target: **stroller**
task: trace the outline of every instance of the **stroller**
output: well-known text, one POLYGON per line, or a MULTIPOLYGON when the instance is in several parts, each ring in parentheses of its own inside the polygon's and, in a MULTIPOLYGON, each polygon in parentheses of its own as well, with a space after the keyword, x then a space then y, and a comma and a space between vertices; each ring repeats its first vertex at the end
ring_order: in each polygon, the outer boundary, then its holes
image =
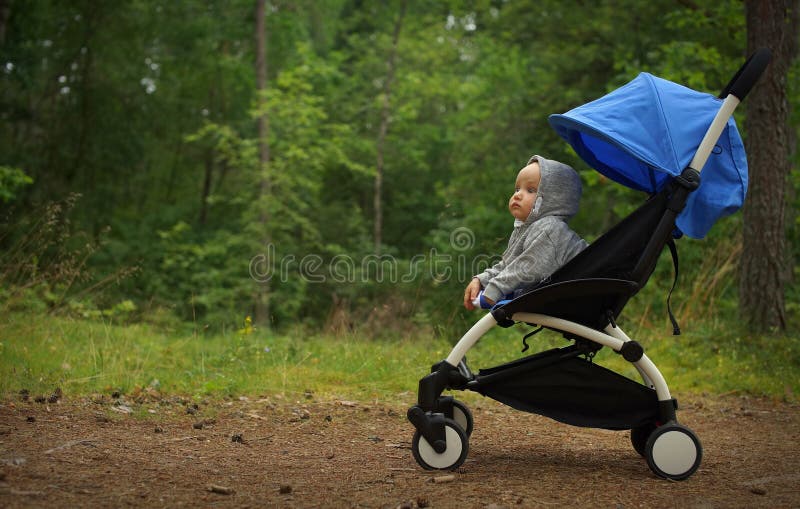
POLYGON ((716 220, 741 208, 747 187, 747 168, 744 148, 732 115, 770 61, 770 51, 762 48, 749 58, 717 98, 644 73, 616 91, 561 115, 550 115, 549 122, 589 165, 612 180, 650 195, 646 202, 543 282, 512 300, 498 302, 419 383, 418 403, 409 409, 408 418, 416 429, 412 442, 413 457, 424 469, 455 469, 465 461, 474 420, 466 404, 442 393, 446 390, 471 390, 523 411, 539 414, 570 425, 629 431, 632 445, 658 477, 674 480, 688 479, 700 465, 703 450, 696 435, 676 419, 677 402, 671 395, 665 379, 637 341, 628 337, 616 322, 626 303, 646 284, 665 245, 670 247, 678 274, 673 240, 683 234, 702 239, 716 220), (569 346, 547 350, 475 373, 467 366, 465 355, 493 326, 507 327, 519 322, 559 332, 570 342, 569 346), (642 384, 591 361, 596 352, 606 346, 634 365, 642 379, 642 384))

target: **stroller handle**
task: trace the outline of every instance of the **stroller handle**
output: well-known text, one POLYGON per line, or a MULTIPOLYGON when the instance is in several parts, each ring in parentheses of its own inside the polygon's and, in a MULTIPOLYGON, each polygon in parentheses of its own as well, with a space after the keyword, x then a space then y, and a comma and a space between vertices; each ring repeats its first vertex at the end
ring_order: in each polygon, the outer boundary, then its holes
POLYGON ((720 93, 719 98, 724 99, 729 95, 733 95, 740 101, 742 101, 758 80, 771 60, 771 52, 769 48, 761 48, 752 54, 740 68, 730 81, 720 93))
POLYGON ((750 56, 723 90, 719 97, 724 102, 707 131, 696 152, 689 166, 700 173, 729 120, 738 105, 750 91, 764 71, 771 58, 771 51, 767 48, 761 48, 750 56))

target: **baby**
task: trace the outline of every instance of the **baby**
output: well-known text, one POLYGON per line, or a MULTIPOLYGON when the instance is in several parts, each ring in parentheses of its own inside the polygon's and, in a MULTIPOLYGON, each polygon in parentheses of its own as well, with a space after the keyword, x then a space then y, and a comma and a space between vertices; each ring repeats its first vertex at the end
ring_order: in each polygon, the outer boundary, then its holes
POLYGON ((567 226, 567 221, 578 212, 581 193, 581 181, 575 170, 567 165, 535 155, 517 175, 515 189, 509 201, 509 210, 515 219, 514 228, 501 261, 474 277, 466 288, 464 295, 464 305, 469 311, 478 307, 489 309, 499 300, 516 297, 515 292, 521 293, 526 288, 543 281, 585 248, 588 244, 567 226))

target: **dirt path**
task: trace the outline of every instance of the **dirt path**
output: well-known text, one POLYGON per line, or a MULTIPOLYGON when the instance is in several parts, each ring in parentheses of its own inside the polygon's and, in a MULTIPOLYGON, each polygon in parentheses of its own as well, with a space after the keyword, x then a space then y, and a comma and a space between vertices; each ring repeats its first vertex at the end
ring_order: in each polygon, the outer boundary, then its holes
POLYGON ((194 408, 179 400, 150 402, 143 406, 106 397, 99 401, 75 400, 44 403, 13 401, 0 404, 0 507, 212 507, 560 507, 800 507, 800 406, 740 398, 702 398, 684 403, 678 415, 704 442, 704 460, 698 472, 686 482, 669 482, 654 477, 643 460, 631 448, 627 433, 574 428, 483 400, 472 406, 476 422, 467 462, 454 474, 422 471, 415 463, 410 452, 411 427, 405 419, 405 407, 345 402, 290 402, 268 399, 215 403, 194 408), (126 414, 129 408, 146 414, 144 418, 126 414))

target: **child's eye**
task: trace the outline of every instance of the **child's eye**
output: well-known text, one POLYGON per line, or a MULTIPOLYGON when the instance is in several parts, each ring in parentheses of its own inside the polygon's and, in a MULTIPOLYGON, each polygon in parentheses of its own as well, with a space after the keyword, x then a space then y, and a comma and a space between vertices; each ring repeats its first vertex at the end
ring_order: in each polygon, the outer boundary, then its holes
POLYGON ((528 192, 534 194, 532 193, 537 193, 537 189, 532 187, 527 189, 528 192))

